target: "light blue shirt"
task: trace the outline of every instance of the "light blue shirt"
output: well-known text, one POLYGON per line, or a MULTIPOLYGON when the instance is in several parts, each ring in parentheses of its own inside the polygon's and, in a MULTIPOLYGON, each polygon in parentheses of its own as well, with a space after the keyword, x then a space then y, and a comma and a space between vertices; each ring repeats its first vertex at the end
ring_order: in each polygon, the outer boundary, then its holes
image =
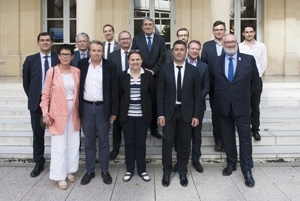
POLYGON ((149 36, 145 34, 143 35, 145 35, 146 43, 147 45, 148 43, 148 38, 146 37, 151 37, 150 41, 151 39, 151 45, 153 45, 153 43, 154 33, 151 33, 153 34, 149 36))
MULTIPOLYGON (((225 55, 225 74, 228 79, 228 71, 229 63, 230 59, 229 61, 230 56, 226 54, 225 55)), ((231 56, 233 63, 233 69, 234 75, 235 75, 237 63, 237 53, 236 53, 232 56, 231 56)))
POLYGON ((215 43, 217 54, 219 57, 222 53, 223 47, 221 43, 221 45, 219 44, 215 41, 214 40, 215 43))

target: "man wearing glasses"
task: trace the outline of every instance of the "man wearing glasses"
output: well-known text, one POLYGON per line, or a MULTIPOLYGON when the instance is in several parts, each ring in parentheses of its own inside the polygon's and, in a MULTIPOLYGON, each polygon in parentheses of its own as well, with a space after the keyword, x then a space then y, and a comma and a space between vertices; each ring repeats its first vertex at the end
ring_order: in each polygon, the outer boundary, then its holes
POLYGON ((255 185, 251 170, 253 168, 252 149, 252 144, 250 124, 250 116, 251 102, 250 97, 256 89, 259 83, 259 76, 254 57, 250 55, 243 54, 238 52, 238 46, 236 36, 231 34, 228 34, 223 37, 223 46, 225 54, 223 54, 217 58, 213 64, 212 73, 212 81, 215 87, 215 95, 214 99, 215 103, 215 112, 219 115, 220 127, 222 131, 224 147, 227 157, 227 167, 223 171, 223 176, 229 176, 236 170, 237 160, 237 153, 235 129, 236 126, 237 128, 239 139, 239 149, 241 170, 244 176, 246 186, 251 187, 255 185))
MULTIPOLYGON (((128 69, 129 65, 127 56, 130 50, 132 38, 131 40, 131 34, 127 31, 123 31, 119 33, 118 39, 121 49, 117 50, 113 52, 108 55, 108 60, 109 60, 116 64, 118 77, 121 73, 123 71, 128 69)), ((119 122, 117 116, 117 118, 113 123, 113 149, 110 154, 110 159, 112 160, 116 159, 117 155, 118 155, 121 143, 121 139, 122 137, 121 132, 122 130, 119 122)))
MULTIPOLYGON (((216 21, 213 25, 213 31, 214 39, 206 42, 203 45, 203 49, 201 55, 201 61, 207 64, 208 64, 210 73, 212 72, 211 65, 214 60, 223 53, 222 39, 226 32, 226 27, 224 22, 220 21, 216 21)), ((212 84, 211 87, 209 94, 209 98, 212 115, 213 134, 215 142, 215 148, 214 146, 215 151, 223 151, 224 153, 224 148, 222 144, 222 137, 219 122, 218 116, 215 111, 214 94, 215 90, 212 84)))

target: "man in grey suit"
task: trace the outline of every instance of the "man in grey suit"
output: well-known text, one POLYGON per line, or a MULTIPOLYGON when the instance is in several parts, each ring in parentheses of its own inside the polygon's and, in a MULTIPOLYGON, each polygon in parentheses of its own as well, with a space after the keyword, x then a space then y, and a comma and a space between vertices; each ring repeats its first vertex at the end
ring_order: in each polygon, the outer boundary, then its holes
MULTIPOLYGON (((214 39, 206 42, 203 45, 203 47, 201 55, 201 61, 205 63, 210 67, 211 67, 212 62, 219 56, 223 53, 222 39, 226 32, 226 27, 224 22, 220 21, 216 21, 213 25, 213 31, 214 39)), ((215 148, 214 146, 215 151, 220 151, 224 152, 224 148, 222 142, 222 137, 218 115, 215 111, 214 94, 214 88, 212 84, 211 87, 209 94, 209 98, 212 115, 213 134, 215 142, 215 148)), ((209 68, 210 73, 211 75, 212 70, 213 69, 209 68)))
POLYGON ((201 84, 199 81, 199 73, 197 68, 189 64, 185 61, 186 51, 186 43, 178 39, 174 44, 173 49, 174 63, 170 63, 162 67, 157 84, 157 94, 158 122, 163 128, 163 137, 162 156, 163 172, 162 185, 165 187, 169 186, 170 182, 170 175, 172 171, 172 150, 175 134, 177 129, 178 139, 177 157, 178 161, 178 171, 181 185, 185 187, 188 185, 187 172, 187 166, 189 158, 191 145, 192 128, 197 126, 199 124, 199 120, 201 96, 201 84))
POLYGON ((78 34, 77 35, 75 39, 78 50, 76 51, 74 51, 74 56, 72 60, 71 61, 71 66, 73 66, 77 67, 78 63, 79 60, 83 58, 89 58, 88 48, 90 40, 90 39, 87 33, 82 32, 78 34))
MULTIPOLYGON (((117 68, 117 72, 118 78, 122 71, 129 69, 129 65, 127 56, 131 46, 131 34, 127 31, 123 31, 119 33, 118 40, 121 48, 120 49, 113 52, 108 55, 108 60, 109 60, 116 64, 117 68)), ((110 159, 112 160, 116 159, 117 156, 120 148, 122 135, 121 134, 122 129, 118 119, 118 116, 117 118, 113 124, 113 149, 110 154, 110 159)), ((117 83, 117 78, 116 81, 117 83)))
POLYGON ((30 175, 32 177, 37 177, 41 172, 44 168, 45 161, 44 154, 44 138, 45 132, 40 125, 40 119, 42 115, 41 109, 39 105, 41 100, 41 96, 44 85, 46 72, 49 68, 58 64, 58 55, 50 50, 53 45, 53 38, 48 32, 43 32, 38 35, 37 39, 37 43, 40 49, 39 53, 33 55, 27 56, 23 64, 22 74, 23 80, 23 87, 26 94, 28 98, 28 108, 30 111, 31 123, 33 134, 33 158, 35 162, 35 166, 30 175))
POLYGON ((113 25, 107 24, 103 26, 103 33, 105 37, 106 41, 103 42, 104 50, 103 58, 107 59, 109 54, 112 52, 117 50, 120 49, 120 46, 118 42, 114 40, 114 33, 115 33, 113 25))
MULTIPOLYGON (((138 35, 133 38, 132 46, 131 50, 140 50, 143 57, 142 67, 146 70, 150 71, 154 77, 155 83, 156 85, 156 80, 161 68, 164 64, 165 60, 165 42, 164 38, 157 34, 153 34, 155 27, 154 20, 148 17, 144 18, 142 28, 144 33, 138 35)), ((152 116, 153 118, 150 125, 151 135, 157 138, 162 138, 161 134, 158 132, 157 119, 157 110, 156 95, 156 91, 153 96, 153 104, 152 106, 153 112, 152 116)))
POLYGON ((219 114, 220 126, 222 133, 224 146, 227 157, 227 167, 223 171, 223 176, 229 176, 236 170, 237 160, 237 153, 235 128, 237 128, 239 138, 240 158, 239 156, 241 169, 244 176, 246 186, 251 187, 255 185, 251 170, 253 168, 252 149, 252 141, 250 125, 251 120, 250 116, 251 104, 251 95, 256 89, 259 83, 259 76, 254 57, 250 55, 243 54, 238 51, 238 44, 235 35, 228 34, 223 37, 223 46, 225 54, 223 54, 217 58, 213 64, 212 71, 212 77, 215 89, 215 112, 219 114))

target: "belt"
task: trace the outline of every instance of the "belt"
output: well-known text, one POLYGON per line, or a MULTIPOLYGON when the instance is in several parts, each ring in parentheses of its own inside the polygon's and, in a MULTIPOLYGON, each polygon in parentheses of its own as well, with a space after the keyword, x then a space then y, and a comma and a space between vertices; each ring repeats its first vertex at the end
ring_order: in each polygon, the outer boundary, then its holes
POLYGON ((94 106, 98 106, 103 104, 105 102, 101 101, 90 101, 84 100, 84 102, 94 105, 94 106))
POLYGON ((175 107, 181 107, 181 104, 175 104, 175 107))

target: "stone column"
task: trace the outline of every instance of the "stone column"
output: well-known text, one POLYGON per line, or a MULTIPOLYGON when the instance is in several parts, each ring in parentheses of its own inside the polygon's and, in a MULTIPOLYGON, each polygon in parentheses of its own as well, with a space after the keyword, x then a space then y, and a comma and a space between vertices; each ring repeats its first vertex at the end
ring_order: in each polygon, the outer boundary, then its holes
POLYGON ((95 39, 96 31, 95 33, 96 27, 96 0, 77 0, 77 2, 76 9, 77 7, 76 13, 77 33, 84 32, 88 34, 91 40, 95 39))
POLYGON ((284 75, 300 75, 299 55, 297 53, 297 49, 294 45, 299 44, 299 36, 298 38, 299 30, 299 21, 297 21, 297 14, 299 7, 299 1, 297 4, 297 0, 286 0, 285 15, 285 36, 285 43, 284 64, 284 75))
POLYGON ((211 10, 210 8, 211 14, 210 18, 211 20, 211 29, 213 24, 213 23, 218 20, 225 22, 227 31, 226 33, 230 32, 229 31, 230 16, 230 12, 231 0, 210 0, 211 6, 211 10))

